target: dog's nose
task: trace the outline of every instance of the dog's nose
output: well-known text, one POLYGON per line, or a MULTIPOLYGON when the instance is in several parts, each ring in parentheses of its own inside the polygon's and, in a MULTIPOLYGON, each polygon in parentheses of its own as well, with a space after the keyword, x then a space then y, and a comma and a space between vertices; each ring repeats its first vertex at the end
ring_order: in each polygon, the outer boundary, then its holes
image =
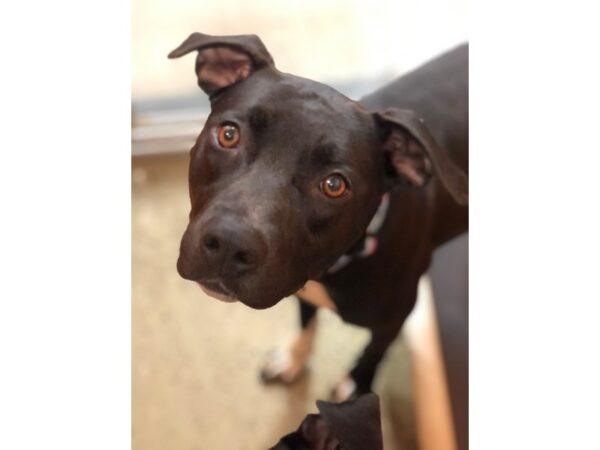
POLYGON ((257 268, 265 260, 267 248, 260 234, 254 229, 232 220, 214 222, 204 228, 200 243, 200 250, 203 254, 206 261, 213 269, 222 276, 240 276, 257 268))

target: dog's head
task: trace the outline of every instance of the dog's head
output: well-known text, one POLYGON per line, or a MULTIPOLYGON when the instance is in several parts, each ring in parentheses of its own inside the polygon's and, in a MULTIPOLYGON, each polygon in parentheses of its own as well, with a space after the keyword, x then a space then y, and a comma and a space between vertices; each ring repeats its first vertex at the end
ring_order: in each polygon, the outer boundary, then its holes
POLYGON ((169 55, 173 59, 198 50, 195 68, 199 86, 211 97, 211 113, 191 152, 189 187, 191 202, 190 221, 182 239, 177 268, 182 277, 196 281, 212 296, 226 300, 238 299, 252 308, 267 308, 301 288, 307 280, 317 278, 360 239, 376 209, 381 195, 393 185, 423 186, 435 171, 456 200, 464 201, 464 179, 439 148, 421 121, 411 111, 393 110, 372 113, 326 85, 277 71, 271 56, 259 38, 253 35, 217 37, 194 33, 169 55))
POLYGON ((317 401, 318 414, 310 414, 305 417, 298 430, 283 437, 271 450, 383 450, 383 444, 380 413, 379 399, 374 393, 368 393, 346 402, 336 403, 317 401))

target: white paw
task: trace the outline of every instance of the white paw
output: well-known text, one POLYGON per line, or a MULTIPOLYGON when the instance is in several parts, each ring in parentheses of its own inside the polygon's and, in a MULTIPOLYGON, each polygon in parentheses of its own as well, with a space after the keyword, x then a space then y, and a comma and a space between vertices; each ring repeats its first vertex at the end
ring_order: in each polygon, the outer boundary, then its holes
POLYGON ((264 382, 282 382, 286 384, 290 384, 299 378, 304 368, 304 359, 295 358, 289 349, 278 349, 273 351, 269 354, 265 363, 261 371, 261 376, 264 382))
POLYGON ((348 375, 343 378, 336 384, 332 390, 331 397, 332 401, 337 403, 346 401, 352 398, 356 391, 357 387, 355 381, 348 375))

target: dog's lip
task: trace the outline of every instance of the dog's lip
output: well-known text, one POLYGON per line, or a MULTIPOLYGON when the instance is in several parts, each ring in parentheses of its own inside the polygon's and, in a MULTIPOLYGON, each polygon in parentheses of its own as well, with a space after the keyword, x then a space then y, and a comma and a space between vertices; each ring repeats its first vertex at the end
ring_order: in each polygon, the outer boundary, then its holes
POLYGON ((235 295, 220 281, 214 281, 197 281, 202 290, 209 296, 218 300, 231 303, 232 302, 237 302, 238 300, 235 295))

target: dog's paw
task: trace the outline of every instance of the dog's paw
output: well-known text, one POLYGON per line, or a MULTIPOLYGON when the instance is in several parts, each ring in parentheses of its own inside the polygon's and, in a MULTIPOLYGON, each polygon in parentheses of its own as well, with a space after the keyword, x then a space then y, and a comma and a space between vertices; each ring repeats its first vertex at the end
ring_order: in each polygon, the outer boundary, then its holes
POLYGON ((299 379, 304 371, 304 359, 296 357, 293 354, 289 349, 276 349, 269 354, 265 363, 261 371, 261 380, 266 383, 278 382, 286 384, 290 384, 299 379))
POLYGON ((358 394, 356 382, 348 375, 345 375, 333 388, 330 397, 332 402, 338 403, 350 400, 355 398, 358 394))

